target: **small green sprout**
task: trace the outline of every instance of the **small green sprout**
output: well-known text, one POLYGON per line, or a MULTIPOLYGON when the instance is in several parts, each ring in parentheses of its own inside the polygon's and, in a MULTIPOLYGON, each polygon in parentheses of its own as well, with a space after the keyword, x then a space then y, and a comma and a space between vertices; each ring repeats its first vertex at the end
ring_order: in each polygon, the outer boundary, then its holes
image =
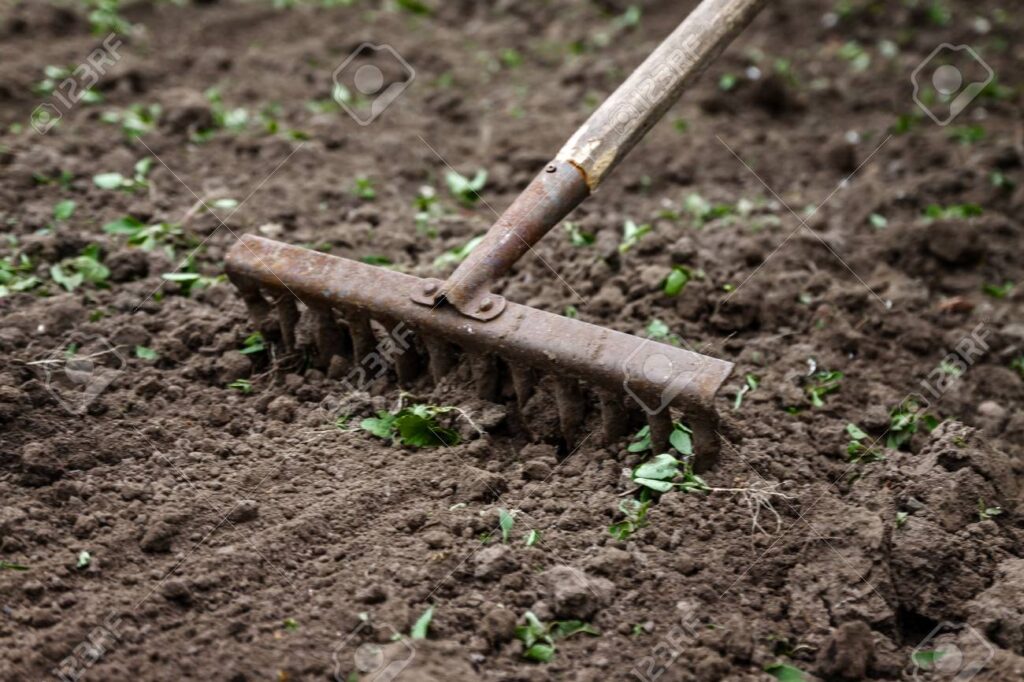
POLYGON ((902 114, 898 116, 896 122, 889 128, 889 132, 895 135, 903 135, 908 133, 919 125, 923 118, 923 115, 916 111, 908 114, 902 114))
POLYGON ((261 332, 258 331, 251 334, 244 339, 242 349, 238 352, 248 355, 263 352, 266 348, 264 337, 261 332))
POLYGON ((888 225, 888 221, 886 217, 878 213, 871 213, 868 218, 868 222, 876 229, 885 229, 888 225))
POLYGON ((1013 290, 1015 285, 1010 281, 1005 281, 1002 285, 994 284, 985 284, 982 289, 985 294, 993 298, 1000 299, 1006 298, 1013 290))
POLYGON ((161 247, 169 258, 174 258, 176 245, 184 240, 185 236, 179 224, 165 222, 155 223, 148 225, 131 216, 126 216, 107 223, 102 228, 106 234, 127 236, 127 243, 148 252, 161 247))
MULTIPOLYGON (((35 94, 50 95, 57 91, 59 86, 64 84, 66 80, 73 77, 73 70, 67 67, 48 65, 44 68, 44 78, 32 87, 35 94)), ((96 104, 103 101, 102 95, 91 87, 78 93, 78 100, 86 104, 96 104)), ((70 94, 75 91, 72 90, 66 94, 70 94)))
POLYGON ((655 317, 648 325, 645 329, 648 338, 655 341, 664 342, 676 346, 680 346, 682 342, 679 336, 671 332, 667 324, 655 317))
POLYGON ((502 542, 506 544, 508 543, 510 535, 515 523, 514 517, 512 513, 505 509, 499 509, 499 522, 502 538, 502 542))
POLYGON ((673 480, 680 472, 680 461, 668 453, 662 453, 638 466, 632 473, 632 479, 634 483, 659 493, 669 492, 674 486, 673 480))
POLYGON ((912 653, 911 657, 914 664, 922 670, 932 670, 936 668, 938 661, 948 653, 943 650, 920 650, 912 653))
POLYGON ((480 235, 472 239, 464 245, 446 251, 436 258, 433 262, 434 269, 443 269, 462 262, 483 239, 485 235, 480 235))
POLYGON ((647 513, 652 502, 650 499, 640 500, 633 498, 629 498, 619 502, 618 508, 624 517, 623 521, 613 524, 608 529, 610 534, 617 539, 626 540, 634 533, 648 524, 647 513))
POLYGON ((590 625, 582 621, 577 620, 555 621, 545 624, 532 611, 527 611, 524 617, 526 623, 516 627, 516 638, 522 641, 524 645, 523 657, 532 661, 545 663, 550 661, 555 653, 555 641, 579 634, 585 634, 593 636, 599 636, 599 632, 590 625))
POLYGON ((684 209, 692 216, 693 222, 693 227, 698 228, 702 227, 710 221, 730 215, 736 212, 735 208, 727 204, 712 204, 700 195, 696 193, 691 193, 684 200, 684 209))
POLYGON ((30 569, 26 566, 5 560, 0 560, 0 570, 26 571, 30 569))
POLYGON ((71 218, 75 210, 76 202, 72 200, 62 200, 55 205, 53 211, 53 216, 56 221, 65 221, 71 218))
POLYGON ((978 509, 979 521, 986 521, 1003 514, 1003 509, 999 506, 988 506, 979 496, 978 503, 978 509))
POLYGON ((190 260, 183 272, 164 273, 160 277, 165 280, 178 283, 184 296, 190 296, 192 292, 212 287, 227 280, 225 275, 219 275, 211 277, 195 272, 195 268, 194 264, 190 260))
POLYGON ((51 266, 50 271, 51 279, 69 292, 73 291, 86 282, 105 288, 110 271, 100 260, 100 250, 98 245, 90 245, 84 249, 79 256, 67 259, 51 266))
POLYGON ((379 411, 376 418, 368 418, 361 421, 360 428, 379 438, 414 447, 452 446, 460 442, 458 432, 439 423, 438 417, 453 411, 457 408, 417 404, 393 413, 386 411, 379 411))
POLYGON ((832 371, 821 370, 813 373, 805 386, 805 390, 813 407, 822 407, 825 405, 823 397, 839 390, 841 381, 844 376, 842 372, 836 371, 832 371))
POLYGON ((424 185, 419 188, 417 196, 414 201, 415 215, 415 223, 417 231, 430 237, 437 237, 437 231, 432 225, 443 215, 444 211, 438 199, 436 191, 432 186, 424 185))
POLYGON ((897 529, 902 528, 905 524, 909 517, 909 513, 904 511, 897 511, 895 518, 895 524, 897 529))
POLYGON ((126 177, 117 172, 102 173, 93 176, 93 182, 99 189, 120 190, 128 192, 134 192, 148 188, 149 184, 147 177, 153 165, 153 159, 149 157, 141 158, 134 166, 132 178, 126 177))
POLYGON ((523 64, 523 56, 516 50, 511 48, 507 48, 502 50, 499 56, 501 63, 507 68, 512 69, 517 68, 523 64))
POLYGON ((152 131, 156 126, 163 108, 157 104, 146 105, 134 104, 123 110, 107 110, 101 115, 100 120, 105 123, 112 125, 119 125, 124 136, 130 140, 152 131))
POLYGON ((239 391, 244 394, 250 394, 253 390, 253 384, 248 379, 238 379, 228 384, 228 388, 239 391))
POLYGON ((89 11, 88 18, 93 34, 99 36, 111 33, 126 34, 132 30, 133 25, 119 14, 121 4, 120 0, 85 0, 85 4, 89 11))
POLYGON ((855 72, 861 72, 865 71, 870 67, 871 61, 871 55, 856 41, 847 41, 840 49, 838 54, 843 59, 849 62, 851 69, 855 72))
POLYGON ((780 662, 767 665, 764 670, 780 682, 804 682, 806 678, 803 671, 791 665, 780 662))
POLYGON ((926 207, 924 213, 925 217, 930 220, 941 219, 965 219, 979 216, 983 214, 983 210, 980 205, 971 203, 942 206, 937 204, 931 204, 926 207))
POLYGON ((961 364, 947 360, 942 360, 940 363, 938 368, 941 373, 953 377, 960 377, 964 372, 964 366, 961 364))
POLYGON ((595 241, 595 236, 591 233, 582 231, 577 223, 572 221, 565 221, 564 228, 569 236, 570 242, 574 247, 584 247, 592 245, 595 241))
POLYGON ((299 629, 299 625, 296 619, 290 617, 283 620, 283 625, 286 631, 295 631, 299 629))
POLYGON ((91 554, 87 550, 82 550, 77 557, 76 567, 79 569, 87 568, 90 565, 92 558, 91 554))
POLYGON ((486 184, 487 174, 485 170, 479 169, 471 179, 453 170, 449 170, 444 177, 449 191, 459 202, 468 207, 474 206, 480 198, 480 192, 486 184))
POLYGON ((865 445, 863 441, 869 440, 870 436, 856 425, 852 423, 848 423, 845 429, 851 440, 848 442, 846 450, 849 462, 854 463, 867 463, 885 460, 885 455, 878 449, 870 445, 865 445))
POLYGON ((885 446, 891 449, 899 449, 908 444, 921 427, 929 431, 933 430, 940 423, 938 418, 926 412, 924 407, 919 404, 913 397, 909 397, 891 411, 890 418, 890 425, 885 446))
POLYGON ((41 284, 41 280, 33 275, 34 267, 29 257, 21 253, 16 260, 13 256, 0 257, 0 299, 14 293, 28 291, 41 284))
MULTIPOLYGON (((675 422, 669 439, 671 447, 684 456, 692 455, 692 430, 680 422, 675 422)), ((643 427, 634 435, 633 440, 627 448, 628 453, 650 452, 653 448, 650 432, 650 425, 643 427)))
POLYGON ((529 547, 535 546, 541 539, 541 535, 539 531, 531 529, 527 534, 524 540, 524 544, 529 547))
POLYGON ((419 0, 396 0, 395 4, 404 11, 416 15, 429 15, 433 12, 430 7, 419 0))
POLYGON ((629 218, 623 223, 623 237, 618 248, 620 253, 625 253, 635 246, 643 236, 651 232, 652 228, 650 224, 643 224, 639 225, 629 218))
POLYGON ((46 174, 37 172, 33 174, 33 181, 38 185, 46 186, 47 185, 57 184, 65 189, 69 188, 75 177, 73 173, 66 170, 61 170, 57 177, 52 177, 46 174))
POLYGON ((376 198, 376 192, 371 179, 364 176, 360 176, 355 179, 354 188, 354 192, 357 197, 364 200, 369 201, 376 198))
POLYGON ((141 345, 136 345, 134 351, 136 357, 143 360, 150 361, 154 361, 158 359, 159 355, 155 350, 141 345))
POLYGON ((665 295, 672 297, 677 296, 683 289, 688 282, 692 279, 693 275, 692 271, 687 266, 679 265, 674 267, 666 279, 663 288, 665 295))
POLYGON ((739 410, 746 394, 757 389, 760 381, 758 377, 751 373, 746 373, 744 379, 744 384, 738 389, 733 402, 733 410, 735 411, 739 410))
POLYGON ((986 136, 986 130, 980 125, 975 124, 973 125, 957 126, 951 129, 949 133, 950 139, 954 140, 963 145, 970 145, 984 140, 986 136))
POLYGON ((434 607, 430 606, 423 612, 415 622, 410 632, 410 638, 414 640, 422 640, 427 638, 428 632, 434 613, 434 607))

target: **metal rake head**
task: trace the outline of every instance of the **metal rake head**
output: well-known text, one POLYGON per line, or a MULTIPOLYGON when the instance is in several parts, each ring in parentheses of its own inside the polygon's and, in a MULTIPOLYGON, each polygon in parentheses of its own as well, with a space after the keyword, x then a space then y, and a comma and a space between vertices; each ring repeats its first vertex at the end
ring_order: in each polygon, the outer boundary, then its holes
POLYGON ((429 307, 412 299, 436 282, 247 234, 227 253, 227 271, 258 327, 279 327, 281 343, 286 351, 296 350, 296 327, 309 315, 317 365, 326 369, 337 356, 358 373, 372 369, 365 362, 372 355, 374 370, 386 357, 402 385, 416 380, 426 369, 436 382, 453 371, 464 355, 470 362, 481 398, 494 400, 501 392, 499 362, 505 363, 518 404, 522 406, 532 394, 541 372, 555 376, 555 393, 561 430, 570 448, 576 442, 591 405, 582 387, 589 386, 597 393, 605 442, 615 442, 627 433, 630 421, 627 406, 630 402, 646 413, 655 449, 666 449, 673 424, 670 407, 681 408, 693 430, 697 469, 706 468, 717 455, 717 416, 710 401, 732 369, 732 363, 510 302, 503 302, 503 314, 485 321, 466 316, 443 300, 429 307), (375 319, 388 333, 400 327, 421 338, 422 344, 400 341, 407 336, 399 333, 390 339, 370 324, 375 319), (389 347, 385 353, 376 352, 382 342, 389 347))

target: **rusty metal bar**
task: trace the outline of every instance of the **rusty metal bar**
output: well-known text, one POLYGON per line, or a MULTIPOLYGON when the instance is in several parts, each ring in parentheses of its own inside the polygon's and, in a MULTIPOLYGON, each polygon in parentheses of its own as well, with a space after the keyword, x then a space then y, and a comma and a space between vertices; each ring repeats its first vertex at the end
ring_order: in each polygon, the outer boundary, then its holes
POLYGON ((599 388, 625 393, 649 413, 661 411, 671 405, 685 409, 707 406, 732 369, 733 363, 509 302, 503 315, 485 322, 464 316, 451 306, 426 307, 410 300, 410 293, 422 287, 423 279, 246 234, 227 254, 227 267, 235 279, 241 278, 279 292, 282 280, 304 302, 320 302, 346 311, 355 310, 372 317, 400 319, 422 336, 442 338, 468 351, 498 355, 513 363, 519 362, 560 377, 574 377, 599 388))
POLYGON ((590 193, 582 173, 570 163, 557 161, 547 165, 513 202, 492 226, 484 238, 443 284, 439 285, 436 280, 425 280, 420 288, 411 292, 413 299, 422 304, 433 307, 443 299, 467 316, 482 320, 493 319, 502 313, 505 307, 505 298, 491 292, 491 286, 500 278, 542 237, 590 193))

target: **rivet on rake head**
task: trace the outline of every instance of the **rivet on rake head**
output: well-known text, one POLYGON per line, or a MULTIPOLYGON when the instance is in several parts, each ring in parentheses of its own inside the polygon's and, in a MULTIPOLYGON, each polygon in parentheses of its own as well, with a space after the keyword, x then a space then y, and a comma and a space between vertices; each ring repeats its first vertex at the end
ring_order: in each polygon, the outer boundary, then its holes
POLYGON ((437 289, 437 284, 434 282, 427 282, 424 286, 423 290, 425 294, 429 295, 435 293, 437 289))
POLYGON ((486 312, 492 309, 494 305, 494 301, 490 298, 486 297, 480 301, 478 308, 480 312, 486 312))
POLYGON ((557 168, 554 164, 549 164, 544 170, 548 173, 552 173, 556 172, 557 168))

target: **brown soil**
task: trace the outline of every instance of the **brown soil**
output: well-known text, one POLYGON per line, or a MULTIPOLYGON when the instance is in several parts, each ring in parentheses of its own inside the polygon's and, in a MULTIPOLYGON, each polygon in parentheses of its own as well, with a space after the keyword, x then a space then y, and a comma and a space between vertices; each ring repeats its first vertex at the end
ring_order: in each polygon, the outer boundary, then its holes
POLYGON ((616 22, 626 3, 439 3, 431 17, 381 9, 367 1, 353 7, 272 9, 269 2, 137 3, 125 15, 137 26, 99 87, 104 103, 78 105, 44 136, 28 127, 44 65, 78 64, 99 44, 81 13, 35 1, 7 4, 0 32, 0 204, 6 237, 0 255, 28 257, 43 286, 0 299, 0 557, 29 570, 0 570, 0 667, 6 680, 71 679, 346 679, 358 666, 392 665, 408 680, 759 680, 778 661, 825 680, 911 678, 914 648, 935 649, 932 632, 956 640, 981 681, 1024 676, 1024 484, 1024 380, 1010 363, 1024 354, 1023 285, 998 299, 982 287, 1024 281, 1022 138, 1018 90, 982 95, 948 128, 918 114, 908 130, 889 135, 898 118, 919 113, 911 97, 910 72, 941 42, 972 44, 1008 88, 1020 88, 1021 17, 993 2, 946 2, 952 17, 943 25, 921 4, 850 1, 851 13, 828 20, 820 2, 774 2, 572 220, 597 240, 576 248, 558 227, 501 289, 511 299, 639 335, 655 317, 688 342, 738 364, 717 405, 725 416, 723 461, 704 478, 720 489, 779 484, 774 516, 763 510, 759 532, 740 493, 667 494, 650 510, 649 525, 622 542, 608 534, 639 456, 589 441, 570 453, 554 434, 548 393, 524 409, 528 432, 513 408, 476 401, 457 377, 438 390, 423 382, 404 399, 458 406, 488 432, 450 448, 415 451, 334 426, 323 401, 357 421, 399 401, 393 384, 339 397, 337 381, 281 353, 238 354, 252 327, 230 284, 198 288, 160 279, 197 243, 196 270, 214 278, 237 234, 255 231, 351 258, 384 257, 412 274, 437 276, 433 258, 483 232, 495 217, 485 204, 462 209, 445 190, 446 162, 466 174, 487 168, 486 204, 502 209, 578 124, 694 3, 643 2, 640 23, 616 22), (361 128, 335 106, 314 111, 306 103, 330 98, 332 72, 364 39, 389 43, 417 70, 413 85, 372 125, 361 128), (876 462, 847 462, 847 423, 882 437, 892 409, 938 375, 950 383, 928 410, 947 421, 876 462), (603 633, 561 641, 550 664, 526 662, 511 629, 528 609, 546 619, 581 615, 603 633), (175 260, 103 232, 103 224, 123 216, 184 224, 175 260), (106 289, 87 283, 68 294, 50 281, 49 266, 97 244, 110 271, 106 289), (228 108, 245 107, 254 120, 242 131, 220 130, 201 143, 189 139, 215 118, 202 91, 215 85, 228 108), (164 107, 155 127, 133 142, 100 114, 155 102, 164 107), (153 155, 148 191, 99 190, 90 179, 153 155), (433 238, 416 231, 413 200, 422 185, 434 185, 444 209, 433 238), (811 408, 805 391, 811 358, 817 369, 843 372, 842 387, 811 408), (697 227, 683 201, 693 194, 744 209, 697 227), (973 334, 983 342, 955 380, 936 367, 973 334), (246 200, 226 224, 192 208, 200 197, 246 200), (431 604, 435 613, 428 640, 389 642, 431 604), (673 264, 701 271, 675 299, 660 290, 673 264), (499 508, 519 509, 510 545, 480 539, 496 529, 499 508), (626 218, 654 228, 625 254, 617 249, 626 218), (981 216, 924 218, 931 204, 982 206, 981 216), (761 381, 735 411, 732 398, 749 372, 761 381), (376 199, 360 200, 351 189, 359 175, 373 179, 376 199), (98 354, 91 364, 63 360, 71 343, 98 354), (70 220, 53 221, 53 206, 66 198, 78 204, 70 220), (269 131, 256 114, 276 101, 279 131, 269 131), (136 345, 156 350, 157 360, 136 358, 136 345), (731 91, 718 87, 725 74, 739 76, 731 91), (538 545, 522 544, 529 529, 542 533, 538 545), (226 388, 247 376, 252 393, 226 388))

